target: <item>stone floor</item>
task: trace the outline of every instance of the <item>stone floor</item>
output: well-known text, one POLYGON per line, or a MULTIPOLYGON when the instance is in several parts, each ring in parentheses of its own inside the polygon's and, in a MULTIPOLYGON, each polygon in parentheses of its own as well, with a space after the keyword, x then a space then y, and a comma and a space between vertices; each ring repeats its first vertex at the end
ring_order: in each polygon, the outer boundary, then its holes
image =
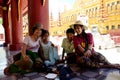
MULTIPOLYGON (((75 65, 72 65, 71 68, 74 72, 76 75, 77 76, 73 76, 75 77, 70 80, 120 80, 120 70, 114 69, 109 69, 105 68, 99 69, 81 69, 75 65)), ((48 74, 46 73, 39 73, 35 72, 23 75, 19 75, 15 76, 16 75, 9 76, 5 76, 3 72, 4 68, 8 65, 13 62, 12 57, 12 55, 17 53, 21 51, 16 51, 10 52, 7 48, 1 47, 0 48, 0 80, 50 80, 44 77, 48 74)), ((59 77, 55 78, 57 79, 53 79, 55 80, 59 80, 59 77)))

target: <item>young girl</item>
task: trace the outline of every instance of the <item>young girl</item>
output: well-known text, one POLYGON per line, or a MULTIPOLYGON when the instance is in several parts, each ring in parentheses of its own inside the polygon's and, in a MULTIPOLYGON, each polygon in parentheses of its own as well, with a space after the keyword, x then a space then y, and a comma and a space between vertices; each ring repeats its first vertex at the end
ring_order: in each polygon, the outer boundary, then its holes
POLYGON ((107 67, 120 69, 120 67, 117 63, 116 65, 114 64, 109 63, 103 55, 97 52, 93 49, 94 43, 93 37, 91 33, 85 33, 85 29, 87 28, 84 24, 83 25, 81 21, 76 21, 74 25, 73 23, 74 29, 75 30, 77 34, 74 38, 73 41, 74 39, 74 44, 75 50, 77 54, 77 62, 78 64, 90 67, 98 67, 96 68, 101 67, 107 67))
POLYGON ((41 51, 42 49, 41 56, 46 66, 50 66, 55 64, 57 60, 59 60, 57 48, 58 47, 54 46, 54 44, 50 41, 49 40, 49 32, 46 30, 42 30, 41 41, 41 49, 42 47, 41 51))
POLYGON ((74 46, 73 41, 73 37, 75 33, 74 30, 75 29, 69 28, 66 30, 66 35, 67 37, 63 39, 62 44, 63 51, 62 54, 62 61, 64 57, 65 52, 67 54, 66 59, 67 59, 67 63, 75 63, 76 62, 75 57, 76 59, 74 46))

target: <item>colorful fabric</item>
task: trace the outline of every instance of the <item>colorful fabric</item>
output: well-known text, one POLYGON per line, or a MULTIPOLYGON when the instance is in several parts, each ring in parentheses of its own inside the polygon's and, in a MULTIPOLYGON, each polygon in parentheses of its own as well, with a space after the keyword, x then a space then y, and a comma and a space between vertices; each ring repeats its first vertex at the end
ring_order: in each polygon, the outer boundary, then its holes
MULTIPOLYGON (((40 60, 40 58, 37 52, 33 52, 28 50, 27 49, 26 54, 30 56, 30 59, 34 62, 39 58, 40 60)), ((42 60, 41 59, 41 61, 42 61, 42 60)))
POLYGON ((80 56, 78 55, 77 59, 77 63, 80 65, 84 66, 93 67, 99 68, 101 63, 104 64, 108 64, 109 63, 103 55, 97 52, 95 53, 89 58, 84 56, 80 56))
POLYGON ((25 60, 24 62, 22 55, 21 58, 22 59, 18 60, 9 66, 9 72, 12 73, 21 73, 22 74, 27 73, 26 70, 30 70, 33 66, 33 63, 36 63, 36 60, 39 59, 40 59, 38 55, 38 53, 30 51, 27 50, 26 53, 30 58, 31 60, 26 62, 25 60))
POLYGON ((24 74, 28 73, 26 70, 22 69, 19 67, 14 63, 9 66, 9 71, 8 69, 9 73, 17 73, 24 74))

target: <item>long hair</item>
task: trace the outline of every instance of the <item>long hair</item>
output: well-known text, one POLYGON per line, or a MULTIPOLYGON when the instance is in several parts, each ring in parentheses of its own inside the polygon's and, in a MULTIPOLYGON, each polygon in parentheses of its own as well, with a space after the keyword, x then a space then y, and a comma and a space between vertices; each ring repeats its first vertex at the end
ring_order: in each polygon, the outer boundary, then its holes
POLYGON ((85 29, 83 29, 82 32, 82 36, 85 40, 85 50, 89 49, 88 48, 88 37, 86 31, 85 33, 85 29))
POLYGON ((35 27, 32 28, 32 35, 35 31, 36 30, 42 27, 42 25, 41 24, 37 24, 33 26, 35 27))

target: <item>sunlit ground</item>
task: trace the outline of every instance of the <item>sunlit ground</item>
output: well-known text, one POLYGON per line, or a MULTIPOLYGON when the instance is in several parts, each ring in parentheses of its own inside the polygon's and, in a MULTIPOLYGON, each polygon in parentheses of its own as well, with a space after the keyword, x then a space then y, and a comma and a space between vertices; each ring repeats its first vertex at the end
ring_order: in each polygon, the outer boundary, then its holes
POLYGON ((109 61, 112 63, 119 63, 120 65, 120 50, 119 52, 120 48, 119 47, 119 51, 117 48, 111 48, 113 49, 101 50, 95 50, 97 51, 104 55, 108 60, 109 61))

